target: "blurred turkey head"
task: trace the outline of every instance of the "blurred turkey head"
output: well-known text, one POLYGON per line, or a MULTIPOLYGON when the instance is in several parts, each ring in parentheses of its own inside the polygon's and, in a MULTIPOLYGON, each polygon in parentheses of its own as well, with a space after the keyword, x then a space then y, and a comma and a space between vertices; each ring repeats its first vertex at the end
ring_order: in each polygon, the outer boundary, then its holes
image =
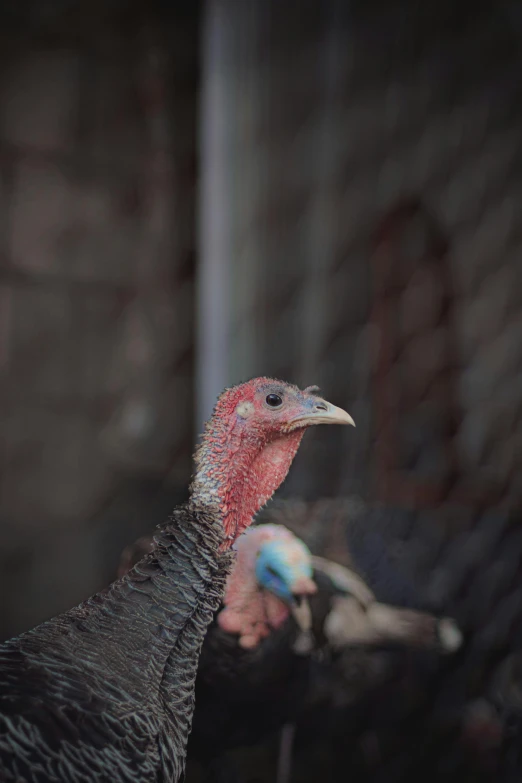
POLYGON ((316 586, 313 580, 312 558, 311 553, 304 543, 284 527, 276 525, 265 525, 256 529, 265 537, 258 550, 255 571, 258 584, 265 589, 271 592, 283 601, 291 605, 301 597, 316 592, 316 586))
POLYGON ((266 524, 256 526, 247 531, 236 543, 237 561, 228 579, 224 603, 226 607, 219 613, 218 622, 222 630, 239 635, 239 644, 246 648, 254 647, 273 630, 279 628, 291 614, 302 632, 307 633, 311 627, 311 614, 307 597, 316 592, 317 588, 313 580, 312 554, 302 541, 282 525, 266 524))

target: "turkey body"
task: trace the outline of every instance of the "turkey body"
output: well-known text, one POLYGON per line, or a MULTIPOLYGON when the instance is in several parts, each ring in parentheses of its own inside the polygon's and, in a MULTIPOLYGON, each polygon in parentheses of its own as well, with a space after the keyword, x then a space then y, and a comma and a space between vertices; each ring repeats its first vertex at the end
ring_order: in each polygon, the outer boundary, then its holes
POLYGON ((223 631, 215 620, 211 625, 203 645, 196 683, 196 705, 187 758, 198 760, 208 767, 229 750, 259 744, 286 724, 296 723, 303 710, 315 715, 329 708, 336 692, 349 691, 353 702, 390 676, 394 654, 393 650, 382 660, 375 657, 378 646, 400 645, 442 651, 446 648, 445 630, 454 628, 449 620, 439 620, 432 615, 379 604, 365 583, 352 571, 322 558, 312 558, 313 576, 318 591, 304 599, 309 603, 311 626, 306 633, 291 616, 252 650, 241 649, 236 636, 223 631), (350 673, 346 671, 345 653, 352 656, 350 673), (375 624, 374 617, 387 619, 385 623, 375 624))
POLYGON ((156 537, 156 550, 104 593, 96 595, 75 608, 0 646, 0 780, 39 783, 50 781, 106 781, 117 782, 175 780, 181 776, 194 699, 192 685, 204 632, 220 602, 230 560, 230 554, 216 555, 222 533, 214 521, 184 506, 176 510, 167 525, 156 537))
POLYGON ((310 662, 308 656, 297 655, 292 648, 301 632, 293 618, 289 618, 281 628, 275 630, 253 650, 242 649, 237 643, 237 639, 224 631, 214 622, 210 628, 203 646, 196 683, 196 708, 188 748, 188 757, 207 763, 229 750, 239 747, 254 745, 292 719, 299 708, 307 688, 310 662))
POLYGON ((294 530, 298 530, 305 516, 310 530, 328 515, 340 514, 344 520, 349 553, 379 600, 451 613, 463 631, 465 641, 455 655, 435 659, 422 650, 401 657, 388 650, 346 650, 332 668, 318 665, 313 676, 317 686, 297 724, 294 783, 311 783, 319 778, 334 783, 350 778, 361 783, 401 783, 406 780, 449 781, 453 783, 514 783, 522 780, 521 728, 522 724, 521 670, 511 663, 522 647, 522 533, 518 508, 510 514, 494 509, 483 512, 443 505, 436 512, 361 505, 357 514, 346 515, 346 504, 332 499, 302 511, 296 507, 294 530), (350 682, 360 683, 355 692, 350 682))

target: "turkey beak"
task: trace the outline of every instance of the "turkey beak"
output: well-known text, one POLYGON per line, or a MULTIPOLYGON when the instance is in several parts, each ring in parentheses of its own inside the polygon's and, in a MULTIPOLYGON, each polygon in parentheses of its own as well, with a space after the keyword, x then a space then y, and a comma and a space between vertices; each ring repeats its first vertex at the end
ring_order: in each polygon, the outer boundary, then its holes
POLYGON ((291 613, 299 630, 299 632, 292 646, 293 651, 298 655, 307 655, 314 649, 314 638, 312 632, 312 615, 310 605, 305 595, 301 596, 296 596, 290 606, 291 613))
POLYGON ((319 424, 341 424, 350 425, 355 427, 355 423, 352 417, 344 410, 320 398, 313 398, 307 401, 305 410, 293 417, 289 423, 293 427, 297 425, 301 425, 305 426, 319 424))
POLYGON ((311 630, 312 622, 312 618, 310 606, 308 601, 303 595, 301 598, 293 601, 291 605, 291 612, 300 630, 305 633, 311 630))
POLYGON ((317 585, 310 576, 300 575, 292 582, 291 588, 294 599, 298 601, 302 597, 317 593, 317 585))

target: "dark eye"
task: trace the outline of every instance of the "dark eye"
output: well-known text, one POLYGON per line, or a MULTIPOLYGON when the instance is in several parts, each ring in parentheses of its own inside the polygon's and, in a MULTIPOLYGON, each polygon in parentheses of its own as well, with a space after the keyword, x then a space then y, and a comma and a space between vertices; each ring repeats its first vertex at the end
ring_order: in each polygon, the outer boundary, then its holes
POLYGON ((280 578, 278 573, 272 567, 268 565, 267 567, 266 565, 266 570, 270 575, 279 579, 280 578))
POLYGON ((271 407, 278 407, 283 404, 282 403, 282 399, 279 395, 275 394, 269 394, 266 398, 266 403, 271 407))

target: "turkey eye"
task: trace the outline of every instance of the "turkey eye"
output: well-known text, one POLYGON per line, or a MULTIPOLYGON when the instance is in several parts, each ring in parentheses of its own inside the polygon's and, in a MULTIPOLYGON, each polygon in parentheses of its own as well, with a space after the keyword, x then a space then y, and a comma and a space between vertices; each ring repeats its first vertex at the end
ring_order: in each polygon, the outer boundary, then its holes
POLYGON ((282 401, 281 397, 276 394, 269 394, 266 398, 266 403, 271 407, 278 407, 282 405, 282 401))

